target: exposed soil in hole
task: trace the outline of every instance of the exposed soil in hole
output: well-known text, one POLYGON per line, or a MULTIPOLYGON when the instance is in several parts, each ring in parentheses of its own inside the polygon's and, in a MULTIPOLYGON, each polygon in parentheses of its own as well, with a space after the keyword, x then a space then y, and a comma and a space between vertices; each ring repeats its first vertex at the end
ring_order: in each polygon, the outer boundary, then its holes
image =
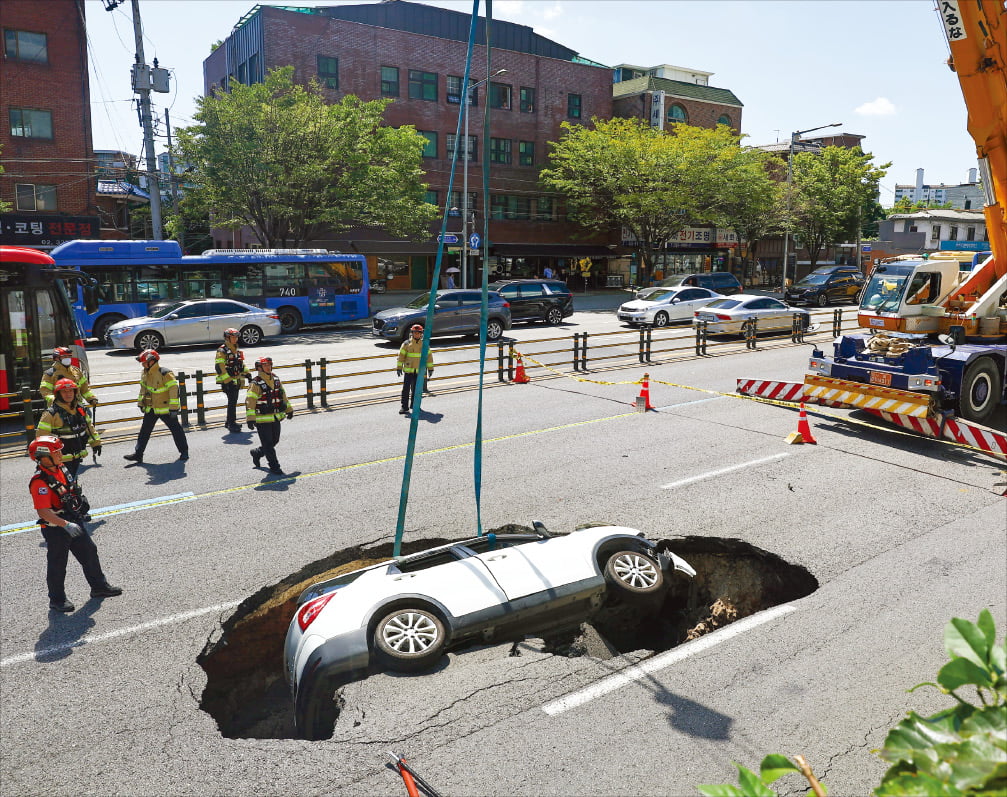
MULTIPOLYGON (((685 559, 698 571, 687 596, 682 590, 670 590, 662 602, 643 611, 638 607, 607 607, 577 631, 546 638, 546 649, 557 655, 607 658, 637 650, 663 651, 763 609, 805 596, 816 590, 819 582, 805 568, 787 563, 778 556, 736 539, 692 536, 671 538, 667 546, 685 559)), ((223 625, 220 634, 207 644, 197 661, 207 674, 207 683, 200 706, 215 719, 222 734, 230 738, 295 738, 291 700, 282 669, 284 639, 300 593, 312 583, 390 558, 393 549, 391 543, 366 549, 349 548, 306 567, 273 586, 262 589, 243 602, 223 625)), ((444 539, 428 539, 402 544, 402 554, 410 554, 450 542, 444 539)), ((526 527, 513 524, 493 530, 497 533, 532 531, 526 527)))

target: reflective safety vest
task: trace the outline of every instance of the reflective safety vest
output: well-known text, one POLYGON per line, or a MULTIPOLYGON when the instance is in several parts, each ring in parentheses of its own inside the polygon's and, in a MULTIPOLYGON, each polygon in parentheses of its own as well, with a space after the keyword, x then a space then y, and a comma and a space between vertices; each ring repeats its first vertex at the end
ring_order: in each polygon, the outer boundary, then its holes
POLYGON ((52 434, 58 436, 63 443, 63 458, 82 459, 86 457, 86 447, 89 442, 92 447, 99 446, 101 442, 99 435, 88 419, 85 409, 76 404, 69 406, 57 400, 51 408, 43 413, 38 424, 36 436, 52 434))
POLYGON ((279 421, 289 412, 293 411, 292 405, 287 397, 280 379, 274 375, 267 376, 261 372, 251 378, 246 397, 246 420, 252 420, 257 423, 269 423, 279 421))
POLYGON ((141 375, 138 404, 143 412, 151 411, 158 415, 166 415, 180 410, 180 402, 178 392, 178 383, 172 371, 165 367, 144 368, 141 375))
POLYGON ((93 404, 98 402, 90 387, 88 380, 81 369, 74 366, 64 366, 60 361, 55 361, 50 368, 44 372, 39 388, 39 392, 50 406, 55 399, 55 384, 59 379, 70 378, 77 386, 78 398, 93 404))
POLYGON ((216 374, 216 383, 221 384, 236 383, 239 387, 243 386, 244 378, 249 377, 249 373, 244 364, 244 353, 236 347, 232 349, 228 344, 224 343, 217 349, 215 362, 216 374))
MULTIPOLYGON (((83 523, 83 516, 89 512, 91 506, 83 494, 79 484, 66 467, 61 465, 59 470, 64 480, 58 479, 54 472, 38 467, 30 482, 40 478, 60 501, 61 508, 52 510, 61 517, 73 522, 83 523)), ((39 517, 38 522, 40 526, 45 527, 50 525, 39 517)))
MULTIPOLYGON (((406 373, 417 373, 419 369, 420 358, 422 353, 422 340, 417 341, 411 338, 403 343, 398 354, 397 367, 406 373)), ((432 369, 434 365, 432 354, 428 349, 427 370, 432 369)))

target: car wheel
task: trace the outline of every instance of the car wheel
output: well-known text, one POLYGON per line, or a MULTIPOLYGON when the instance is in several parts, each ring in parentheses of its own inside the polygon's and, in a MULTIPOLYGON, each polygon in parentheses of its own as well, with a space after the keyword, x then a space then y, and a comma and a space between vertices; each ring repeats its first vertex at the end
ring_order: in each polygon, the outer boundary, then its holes
POLYGON ((247 346, 254 346, 261 342, 263 336, 261 331, 257 326, 249 325, 242 328, 239 333, 239 337, 243 344, 247 346))
POLYGON ((96 338, 103 343, 109 342, 107 339, 110 326, 120 321, 126 320, 123 315, 109 315, 101 317, 95 324, 92 331, 92 336, 96 338))
POLYGON ((604 575, 612 591, 621 597, 633 599, 651 598, 663 590, 665 583, 664 573, 658 563, 649 557, 636 551, 625 550, 614 553, 606 562, 604 575))
POLYGON ((828 297, 824 292, 818 296, 817 301, 817 305, 820 307, 825 307, 829 305, 829 301, 828 297))
POLYGON ((279 309, 278 313, 281 324, 281 331, 286 334, 290 334, 296 332, 301 328, 303 321, 301 314, 295 307, 284 307, 279 309))
POLYGON ((445 630, 440 618, 428 611, 415 608, 405 607, 396 610, 382 618, 375 627, 374 638, 377 657, 387 668, 400 671, 412 671, 430 666, 442 655, 446 641, 445 630))
POLYGON ((958 398, 959 414, 964 418, 984 425, 993 415, 998 403, 1002 388, 1000 376, 997 368, 991 359, 984 357, 975 362, 966 369, 962 380, 960 394, 958 398))
POLYGON ((667 313, 663 311, 659 311, 655 316, 654 321, 654 325, 658 327, 663 327, 668 325, 669 321, 669 317, 667 313))
POLYGON ((158 350, 164 346, 164 338, 158 333, 150 330, 139 333, 136 337, 134 342, 138 351, 142 351, 150 349, 154 350, 158 350))
POLYGON ((557 307, 551 307, 547 312, 545 318, 545 322, 551 325, 558 325, 562 323, 563 319, 563 315, 561 309, 557 307))
POLYGON ((487 322, 487 341, 496 341, 502 336, 504 329, 500 321, 492 319, 487 322))

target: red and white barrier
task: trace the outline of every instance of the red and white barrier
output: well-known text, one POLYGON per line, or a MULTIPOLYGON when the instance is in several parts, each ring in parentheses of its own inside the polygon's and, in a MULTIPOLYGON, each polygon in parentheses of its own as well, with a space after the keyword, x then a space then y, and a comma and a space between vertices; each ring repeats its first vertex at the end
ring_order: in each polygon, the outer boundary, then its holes
POLYGON ((771 399, 780 401, 799 402, 804 399, 804 382, 798 383, 738 378, 736 392, 743 395, 771 399))
POLYGON ((1007 435, 994 430, 957 419, 945 420, 942 430, 940 421, 935 419, 924 419, 867 408, 868 411, 893 424, 927 436, 946 439, 990 453, 996 456, 1007 458, 1007 435))

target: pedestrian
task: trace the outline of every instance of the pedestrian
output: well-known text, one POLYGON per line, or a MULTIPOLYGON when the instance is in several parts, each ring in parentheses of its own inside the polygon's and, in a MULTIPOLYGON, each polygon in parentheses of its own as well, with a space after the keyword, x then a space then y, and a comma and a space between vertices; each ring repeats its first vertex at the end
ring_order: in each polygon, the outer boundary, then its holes
POLYGON ((244 385, 245 381, 250 375, 244 363, 244 354, 238 347, 239 331, 234 328, 229 328, 224 331, 224 343, 217 349, 215 362, 216 380, 227 399, 225 426, 232 433, 237 433, 242 430, 236 419, 236 407, 240 390, 244 385))
POLYGON ((144 414, 134 453, 124 455, 124 459, 139 463, 143 463, 143 455, 153 429, 158 419, 162 420, 171 432, 174 442, 179 454, 178 460, 184 461, 189 458, 187 440, 178 418, 180 407, 177 379, 170 369, 159 366, 160 356, 156 350, 147 349, 136 358, 143 366, 139 384, 138 408, 144 414))
POLYGON ((77 387, 79 397, 89 403, 92 407, 98 405, 99 401, 94 395, 89 385, 87 377, 79 367, 73 365, 73 353, 69 348, 56 346, 53 350, 51 366, 44 372, 39 388, 39 392, 46 401, 47 406, 53 404, 55 392, 55 383, 59 380, 65 378, 72 379, 77 387))
MULTIPOLYGON (((401 394, 401 407, 399 414, 408 415, 413 406, 422 350, 423 326, 415 323, 411 328, 410 339, 404 341, 399 351, 396 368, 396 375, 403 378, 403 382, 401 394)), ((434 365, 432 354, 428 349, 428 356, 426 366, 426 378, 432 377, 434 370, 434 365)))
POLYGON ((548 265, 543 269, 543 274, 545 279, 553 279, 554 275, 553 269, 548 265))
POLYGON ((62 463, 62 443, 58 437, 51 435, 39 436, 29 444, 29 455, 38 467, 28 483, 47 550, 47 567, 46 578, 51 610, 68 613, 76 608, 67 598, 65 590, 65 579, 68 556, 71 552, 81 565, 93 598, 115 597, 122 594, 122 589, 109 584, 103 572, 96 547, 85 526, 89 506, 75 478, 62 463))
POLYGON ((36 438, 43 436, 57 436, 62 443, 62 453, 64 466, 76 478, 77 472, 83 460, 87 455, 87 447, 89 443, 96 456, 101 454, 101 440, 84 407, 80 405, 78 398, 78 387, 71 378, 61 378, 55 384, 55 399, 51 406, 42 414, 37 425, 36 438))
POLYGON ((455 289, 456 286, 454 281, 454 277, 452 273, 448 273, 447 276, 446 289, 455 289))
POLYGON ((255 362, 256 376, 252 377, 246 394, 246 420, 249 430, 257 430, 260 446, 251 450, 254 467, 260 468, 262 456, 266 458, 271 473, 283 475, 275 450, 280 437, 280 425, 283 418, 292 419, 294 412, 280 379, 272 373, 273 362, 271 357, 261 357, 255 362))

